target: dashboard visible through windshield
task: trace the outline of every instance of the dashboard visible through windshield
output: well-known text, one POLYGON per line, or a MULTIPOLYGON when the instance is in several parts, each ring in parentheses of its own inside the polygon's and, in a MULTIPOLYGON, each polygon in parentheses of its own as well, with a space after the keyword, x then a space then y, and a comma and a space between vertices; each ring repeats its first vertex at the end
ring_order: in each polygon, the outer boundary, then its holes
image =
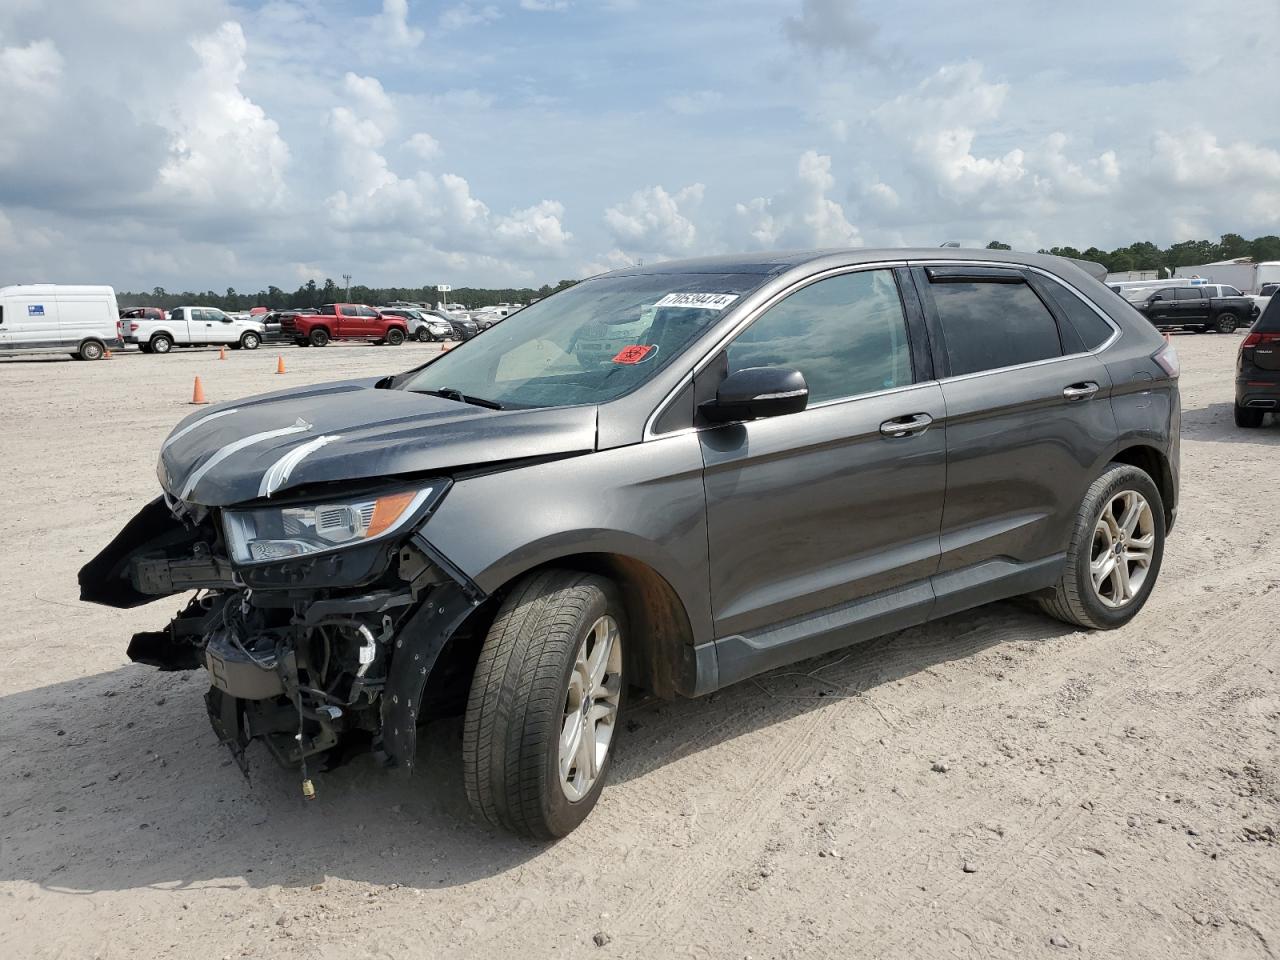
POLYGON ((633 390, 671 362, 743 296, 758 287, 766 277, 753 274, 657 274, 651 275, 607 276, 585 281, 517 312, 498 325, 406 377, 397 387, 499 408, 563 406, 611 401, 633 390))

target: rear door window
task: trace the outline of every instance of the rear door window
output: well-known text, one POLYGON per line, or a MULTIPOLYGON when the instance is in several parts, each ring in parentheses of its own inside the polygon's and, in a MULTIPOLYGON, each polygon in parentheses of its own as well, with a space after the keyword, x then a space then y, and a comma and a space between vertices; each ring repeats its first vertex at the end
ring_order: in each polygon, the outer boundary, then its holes
POLYGON ((1176 300, 1185 301, 1198 300, 1202 299, 1202 288, 1180 288, 1175 291, 1176 300))
POLYGON ((343 305, 338 308, 341 316, 348 317, 355 317, 360 315, 357 307, 348 305, 343 305))
POLYGON ((930 285, 942 330, 952 377, 1049 359, 1064 355, 1056 322, 1046 306, 1025 282, 995 282, 979 280, 935 280, 930 285))

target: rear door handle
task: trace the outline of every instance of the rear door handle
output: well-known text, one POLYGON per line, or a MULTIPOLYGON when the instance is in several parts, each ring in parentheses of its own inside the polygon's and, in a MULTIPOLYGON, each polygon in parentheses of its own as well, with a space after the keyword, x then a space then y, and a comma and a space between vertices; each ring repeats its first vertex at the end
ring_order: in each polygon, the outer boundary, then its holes
POLYGON ((880 431, 886 438, 899 438, 920 435, 932 424, 934 418, 924 413, 911 414, 883 422, 880 426, 880 431))
POLYGON ((1093 396, 1099 389, 1099 385, 1094 382, 1084 382, 1071 385, 1063 389, 1063 396, 1069 401, 1076 401, 1088 399, 1093 396))

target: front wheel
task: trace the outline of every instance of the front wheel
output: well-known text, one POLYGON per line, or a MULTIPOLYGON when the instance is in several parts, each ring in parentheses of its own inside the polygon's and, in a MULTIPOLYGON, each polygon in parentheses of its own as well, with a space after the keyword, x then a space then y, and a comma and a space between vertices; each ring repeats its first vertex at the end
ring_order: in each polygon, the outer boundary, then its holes
POLYGON ((405 332, 399 328, 392 328, 387 331, 385 338, 385 343, 394 346, 398 346, 404 343, 405 339, 405 332))
POLYGON ((1051 616, 1077 626, 1096 629, 1113 629, 1130 621, 1144 605, 1155 584, 1162 561, 1166 530, 1162 498, 1152 478, 1138 467, 1113 463, 1090 487, 1077 514, 1063 572, 1054 588, 1037 598, 1042 609, 1051 616))
POLYGON ((1217 332, 1223 334, 1229 334, 1234 332, 1238 325, 1238 319, 1235 314, 1229 313, 1222 313, 1217 320, 1216 328, 1217 332))
POLYGON ((328 332, 321 328, 312 330, 308 338, 311 345, 317 347, 325 347, 329 342, 330 338, 328 332))
POLYGON ((419 342, 430 342, 432 338, 426 327, 422 327, 417 331, 416 338, 419 342))
POLYGON ((483 644, 472 681, 463 730, 464 781, 470 804, 486 821, 524 836, 545 839, 565 836, 586 818, 596 803, 608 776, 624 697, 623 650, 628 624, 616 585, 603 577, 571 570, 551 569, 531 574, 515 586, 501 607, 483 644))
POLYGON ((1234 407, 1234 421, 1236 426, 1242 428, 1257 428, 1261 427, 1266 412, 1261 409, 1243 407, 1237 404, 1234 407))
POLYGON ((261 342, 261 337, 255 332, 250 331, 243 334, 238 345, 247 350, 253 350, 257 349, 261 342))

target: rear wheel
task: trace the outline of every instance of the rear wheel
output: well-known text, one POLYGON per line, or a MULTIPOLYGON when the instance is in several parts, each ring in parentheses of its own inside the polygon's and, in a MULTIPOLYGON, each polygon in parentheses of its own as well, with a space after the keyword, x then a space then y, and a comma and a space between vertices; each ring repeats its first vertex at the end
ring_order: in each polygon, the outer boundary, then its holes
POLYGON ((1234 407, 1234 419, 1236 427, 1245 428, 1257 428, 1262 425, 1265 414, 1265 410, 1243 407, 1236 403, 1234 407))
POLYGON ((173 344, 171 337, 163 333, 157 333, 151 338, 150 343, 151 352, 159 354, 166 354, 171 351, 173 344))
POLYGON ((311 331, 308 339, 311 345, 317 347, 324 347, 329 343, 330 339, 329 333, 324 328, 318 328, 311 331))
POLYGON ((611 581, 593 574, 553 569, 533 573, 515 586, 501 607, 483 645, 471 685, 463 733, 464 780, 470 805, 487 821, 524 836, 548 839, 567 835, 591 812, 607 779, 625 691, 623 680, 623 644, 628 624, 617 588, 611 581))
POLYGON ((1239 324, 1239 318, 1233 313, 1221 313, 1216 324, 1216 329, 1218 333, 1227 334, 1233 333, 1237 328, 1239 324))
POLYGON ((398 346, 404 343, 405 339, 405 334, 403 330, 399 328, 393 327, 387 331, 385 338, 386 343, 393 346, 398 346))
POLYGON ((1091 486, 1078 511, 1064 567, 1058 583, 1045 595, 1036 597, 1042 609, 1051 616, 1077 626, 1098 629, 1112 629, 1127 623, 1142 608, 1155 584, 1162 561, 1165 536, 1165 519, 1161 494, 1150 476, 1139 468, 1123 464, 1112 464, 1091 486))
POLYGON ((102 343, 92 340, 88 340, 81 344, 77 354, 82 360, 92 361, 101 359, 105 353, 105 349, 102 343))
POLYGON ((256 332, 250 331, 243 334, 238 345, 247 350, 253 350, 257 349, 261 342, 261 338, 256 332))

